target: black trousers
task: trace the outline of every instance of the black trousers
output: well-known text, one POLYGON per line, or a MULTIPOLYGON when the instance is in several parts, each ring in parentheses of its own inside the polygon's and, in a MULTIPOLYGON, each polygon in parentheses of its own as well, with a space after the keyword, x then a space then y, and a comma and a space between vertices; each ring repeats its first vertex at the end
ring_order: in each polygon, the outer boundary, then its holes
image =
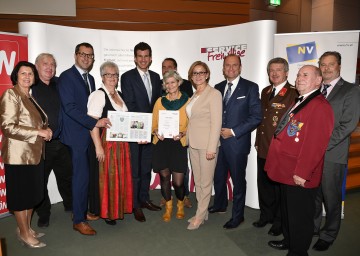
POLYGON ((289 251, 288 255, 295 256, 308 256, 307 252, 312 241, 314 226, 315 200, 318 188, 305 188, 298 186, 293 186, 282 184, 280 185, 281 199, 281 207, 282 225, 285 245, 286 243, 289 247, 289 251))
POLYGON ((35 209, 39 217, 43 219, 49 219, 50 215, 51 204, 50 199, 48 194, 47 185, 50 173, 54 171, 59 192, 63 200, 63 203, 65 210, 72 210, 72 162, 69 150, 67 146, 63 144, 58 140, 54 140, 46 142, 45 149, 44 174, 45 175, 44 182, 44 199, 35 209))
POLYGON ((257 181, 259 202, 260 212, 260 220, 265 221, 273 222, 273 228, 280 229, 281 231, 281 222, 280 199, 280 187, 279 183, 273 181, 268 177, 267 173, 264 169, 266 159, 257 157, 257 181))
POLYGON ((89 168, 89 172, 88 203, 88 212, 98 216, 100 215, 100 201, 99 180, 99 163, 96 157, 95 145, 94 145, 93 141, 91 141, 88 150, 89 168))

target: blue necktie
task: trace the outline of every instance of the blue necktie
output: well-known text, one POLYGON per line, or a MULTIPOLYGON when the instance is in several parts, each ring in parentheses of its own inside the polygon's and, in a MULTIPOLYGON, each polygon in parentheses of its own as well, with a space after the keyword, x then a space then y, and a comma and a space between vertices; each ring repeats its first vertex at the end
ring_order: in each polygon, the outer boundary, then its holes
POLYGON ((91 91, 88 81, 87 76, 88 74, 87 73, 83 73, 82 75, 86 86, 86 90, 88 95, 89 95, 91 91))
POLYGON ((323 88, 321 92, 324 96, 326 99, 327 93, 327 88, 328 88, 332 85, 330 84, 323 84, 323 88))
POLYGON ((224 100, 223 101, 225 106, 226 106, 230 98, 231 94, 231 86, 233 85, 232 83, 228 83, 228 88, 225 94, 224 100))

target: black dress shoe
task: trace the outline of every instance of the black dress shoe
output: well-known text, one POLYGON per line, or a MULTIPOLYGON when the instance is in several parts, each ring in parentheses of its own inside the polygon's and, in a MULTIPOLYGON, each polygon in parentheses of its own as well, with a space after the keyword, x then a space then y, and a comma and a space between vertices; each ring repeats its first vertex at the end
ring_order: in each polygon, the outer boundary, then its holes
POLYGON ((134 216, 137 221, 141 222, 145 222, 146 220, 146 219, 141 208, 134 208, 133 211, 134 216))
POLYGON ((254 227, 261 228, 268 224, 270 222, 268 221, 264 221, 260 219, 257 221, 252 223, 254 227))
POLYGON ((141 208, 146 208, 151 211, 158 211, 162 210, 162 208, 156 205, 155 205, 150 201, 145 201, 147 202, 142 202, 141 204, 141 208))
POLYGON ((105 220, 106 224, 114 226, 115 224, 116 226, 116 220, 106 219, 105 220))
POLYGON ((328 250, 328 249, 332 243, 330 242, 325 241, 321 239, 318 239, 318 240, 314 245, 312 248, 317 251, 324 251, 328 250))
POLYGON ((279 228, 274 228, 272 227, 268 232, 269 235, 274 236, 278 236, 282 234, 282 230, 279 228))
POLYGON ((219 209, 212 206, 213 207, 209 207, 208 210, 208 212, 212 214, 213 213, 226 213, 226 208, 222 209, 219 209))
POLYGON ((226 229, 232 229, 237 228, 240 224, 244 222, 244 218, 240 219, 240 221, 235 221, 232 219, 231 219, 223 225, 223 228, 226 229))
POLYGON ((271 247, 278 250, 288 250, 288 246, 285 244, 284 240, 280 240, 282 241, 270 241, 269 240, 268 245, 271 247))
POLYGON ((49 218, 39 218, 37 224, 38 227, 41 228, 45 228, 49 226, 49 218))

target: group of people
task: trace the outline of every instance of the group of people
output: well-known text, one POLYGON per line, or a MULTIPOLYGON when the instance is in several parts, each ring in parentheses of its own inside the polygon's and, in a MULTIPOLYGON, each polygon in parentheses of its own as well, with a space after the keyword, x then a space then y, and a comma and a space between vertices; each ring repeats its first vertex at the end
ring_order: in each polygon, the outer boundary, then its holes
POLYGON ((152 49, 147 43, 141 42, 134 47, 135 68, 121 75, 121 93, 118 89, 120 73, 116 63, 106 61, 100 66, 101 86, 96 90, 94 77, 89 74, 95 59, 93 46, 86 42, 76 46, 74 56, 75 64, 55 78, 56 64, 54 56, 47 53, 40 54, 34 64, 22 61, 17 64, 11 75, 14 87, 4 93, 0 101, 0 122, 4 137, 2 151, 6 175, 8 208, 15 214, 18 240, 31 249, 47 246, 38 239, 46 234, 34 231, 30 226, 33 209, 38 212, 38 227, 48 227, 51 207, 46 185, 50 172, 54 170, 65 211, 72 211, 73 229, 84 235, 95 235, 96 231, 87 222, 103 218, 107 224, 114 225, 128 213, 132 213, 138 222, 146 221, 142 208, 157 212, 163 209, 150 200, 149 191, 152 170, 160 175, 162 204, 166 207, 161 219, 166 222, 171 221, 173 206, 172 185, 175 191, 177 220, 185 218, 184 207, 191 207, 188 185, 188 155, 195 183, 197 206, 196 215, 188 219, 188 230, 196 230, 207 220, 210 214, 226 212, 228 204, 227 181, 229 172, 233 185, 233 202, 231 218, 223 225, 223 229, 234 229, 243 223, 246 193, 246 168, 251 147, 251 133, 257 128, 255 146, 257 153, 260 219, 252 224, 259 229, 269 223, 273 224, 269 232, 273 236, 284 235, 284 240, 268 242, 272 248, 290 251, 287 255, 306 255, 314 234, 321 236, 313 248, 322 251, 328 249, 335 239, 340 227, 341 209, 341 187, 347 160, 350 135, 359 121, 359 87, 346 82, 340 77, 341 57, 338 52, 326 52, 320 58, 319 67, 306 65, 299 70, 294 88, 287 80, 289 65, 284 58, 275 58, 269 61, 267 69, 271 85, 263 89, 260 99, 258 85, 241 77, 242 64, 239 55, 231 54, 224 58, 222 71, 226 79, 213 87, 209 85, 211 71, 205 62, 195 61, 188 70, 188 82, 177 73, 177 62, 171 58, 163 60, 163 79, 149 68, 152 61, 152 49), (107 112, 122 111, 152 113, 152 141, 128 142, 106 141, 106 131, 111 125, 107 112), (159 113, 164 110, 179 111, 179 133, 170 138, 159 132, 159 113), (325 225, 320 229, 323 201, 327 215, 325 225), (213 205, 209 207, 213 184, 215 192, 213 205))

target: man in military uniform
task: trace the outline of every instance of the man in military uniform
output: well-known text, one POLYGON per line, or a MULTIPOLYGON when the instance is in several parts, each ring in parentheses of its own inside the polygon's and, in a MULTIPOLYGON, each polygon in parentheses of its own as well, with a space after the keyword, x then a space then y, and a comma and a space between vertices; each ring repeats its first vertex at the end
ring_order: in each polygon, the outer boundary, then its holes
POLYGON ((261 95, 261 103, 263 118, 261 123, 257 130, 255 146, 258 154, 257 158, 258 168, 258 174, 257 179, 260 213, 260 219, 252 224, 259 229, 269 223, 274 223, 268 233, 274 236, 282 234, 279 201, 280 196, 279 189, 279 185, 275 182, 269 179, 264 169, 266 158, 271 140, 279 121, 298 95, 295 87, 288 83, 287 79, 289 68, 288 62, 282 58, 275 58, 270 60, 267 66, 267 71, 271 84, 263 89, 261 95))

